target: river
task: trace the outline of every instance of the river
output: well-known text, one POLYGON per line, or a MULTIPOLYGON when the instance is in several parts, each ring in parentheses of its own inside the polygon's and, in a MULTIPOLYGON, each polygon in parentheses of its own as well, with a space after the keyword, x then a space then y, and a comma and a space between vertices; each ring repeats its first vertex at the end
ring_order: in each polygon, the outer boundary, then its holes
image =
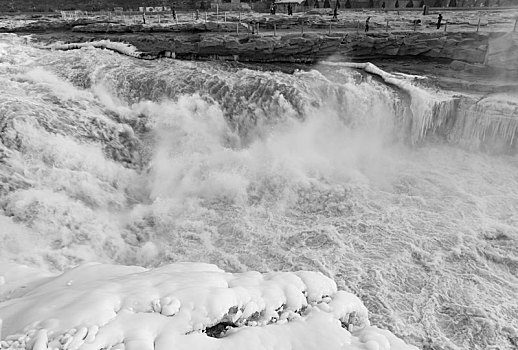
POLYGON ((489 98, 492 111, 477 109, 477 118, 469 116, 475 109, 453 99, 454 94, 434 88, 425 78, 385 72, 327 62, 302 70, 281 67, 170 60, 142 61, 104 50, 89 48, 67 51, 49 51, 31 47, 23 37, 0 35, 0 259, 58 272, 87 261, 154 267, 177 261, 209 262, 229 272, 314 270, 333 278, 340 288, 357 294, 369 310, 372 323, 423 349, 515 349, 518 341, 518 160, 514 146, 515 120, 489 120, 496 105, 506 109, 501 95, 489 98), (453 108, 462 109, 452 119, 453 108))

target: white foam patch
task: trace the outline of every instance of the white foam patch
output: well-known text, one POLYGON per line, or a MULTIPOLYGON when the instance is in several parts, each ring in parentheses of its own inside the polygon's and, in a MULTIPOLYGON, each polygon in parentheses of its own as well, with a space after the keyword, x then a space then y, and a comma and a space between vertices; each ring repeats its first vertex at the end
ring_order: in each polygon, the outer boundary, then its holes
MULTIPOLYGON (((35 282, 21 286, 13 285, 10 292, 17 297, 0 302, 0 312, 3 322, 1 349, 125 349, 130 350, 165 349, 257 349, 414 349, 390 333, 369 325, 367 310, 357 297, 345 291, 337 291, 336 283, 319 273, 306 271, 261 273, 255 272, 227 273, 213 265, 197 263, 177 263, 150 270, 140 267, 94 264, 83 265, 53 278, 38 275, 35 282)), ((26 271, 13 265, 10 270, 26 271)), ((0 270, 10 280, 14 276, 0 270)))

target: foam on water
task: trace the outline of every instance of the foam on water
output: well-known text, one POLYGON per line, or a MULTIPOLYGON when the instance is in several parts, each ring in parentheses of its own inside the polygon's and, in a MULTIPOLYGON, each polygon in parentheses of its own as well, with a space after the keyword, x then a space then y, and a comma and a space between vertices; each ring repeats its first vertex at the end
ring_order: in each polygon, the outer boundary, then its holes
POLYGON ((476 104, 467 98, 436 91, 410 78, 392 75, 367 67, 374 75, 345 67, 324 65, 310 71, 298 71, 293 74, 255 70, 232 64, 170 61, 145 62, 92 48, 57 53, 23 45, 23 39, 2 35, 0 42, 0 250, 2 259, 60 271, 82 262, 96 261, 152 267, 179 261, 211 262, 230 272, 317 270, 334 279, 340 288, 355 292, 369 309, 371 322, 422 348, 486 349, 492 346, 510 350, 517 344, 518 202, 517 160, 515 155, 516 111, 511 99, 496 95, 476 104), (483 149, 502 152, 498 156, 477 151, 483 149))

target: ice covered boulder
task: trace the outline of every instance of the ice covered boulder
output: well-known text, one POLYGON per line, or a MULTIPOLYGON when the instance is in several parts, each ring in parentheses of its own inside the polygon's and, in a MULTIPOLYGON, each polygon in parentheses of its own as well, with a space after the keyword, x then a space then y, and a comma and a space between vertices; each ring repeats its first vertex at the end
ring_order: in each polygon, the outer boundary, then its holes
MULTIPOLYGON (((337 290, 335 282, 317 272, 227 273, 212 265, 197 263, 177 263, 150 270, 141 267, 95 264, 86 264, 54 277, 35 278, 31 283, 12 284, 13 291, 3 290, 0 305, 0 317, 2 321, 0 349, 80 349, 84 350, 115 349, 139 350, 160 349, 415 349, 388 332, 369 325, 367 310, 360 300, 353 294, 337 290)), ((13 274, 3 274, 9 278, 14 278, 13 274)))

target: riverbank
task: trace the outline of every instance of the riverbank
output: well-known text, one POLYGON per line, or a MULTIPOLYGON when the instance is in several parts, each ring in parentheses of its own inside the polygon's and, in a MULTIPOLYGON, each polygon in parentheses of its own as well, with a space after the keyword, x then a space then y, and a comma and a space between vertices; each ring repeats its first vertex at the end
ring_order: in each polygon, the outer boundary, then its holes
POLYGON ((176 20, 169 16, 147 16, 146 24, 142 23, 143 18, 134 16, 120 18, 97 16, 70 21, 42 18, 32 21, 11 23, 9 28, 0 21, 0 31, 16 33, 20 35, 30 34, 35 45, 48 48, 65 50, 79 48, 94 42, 96 47, 103 47, 143 59, 155 59, 165 57, 190 60, 223 60, 253 63, 291 63, 314 64, 324 60, 365 62, 372 61, 381 66, 388 67, 395 65, 403 71, 427 74, 440 71, 440 82, 444 86, 453 85, 459 90, 468 81, 476 91, 489 92, 494 88, 509 87, 515 89, 518 76, 518 33, 513 31, 512 19, 516 11, 498 12, 461 11, 445 15, 444 25, 437 31, 434 14, 426 16, 414 12, 344 11, 339 14, 337 21, 332 21, 327 8, 293 16, 246 13, 210 14, 202 14, 199 20, 185 20, 185 14, 180 14, 176 20), (365 32, 365 25, 359 20, 367 16, 371 18, 369 32, 365 32), (134 49, 120 49, 121 44, 104 44, 108 42, 130 44, 134 49))

